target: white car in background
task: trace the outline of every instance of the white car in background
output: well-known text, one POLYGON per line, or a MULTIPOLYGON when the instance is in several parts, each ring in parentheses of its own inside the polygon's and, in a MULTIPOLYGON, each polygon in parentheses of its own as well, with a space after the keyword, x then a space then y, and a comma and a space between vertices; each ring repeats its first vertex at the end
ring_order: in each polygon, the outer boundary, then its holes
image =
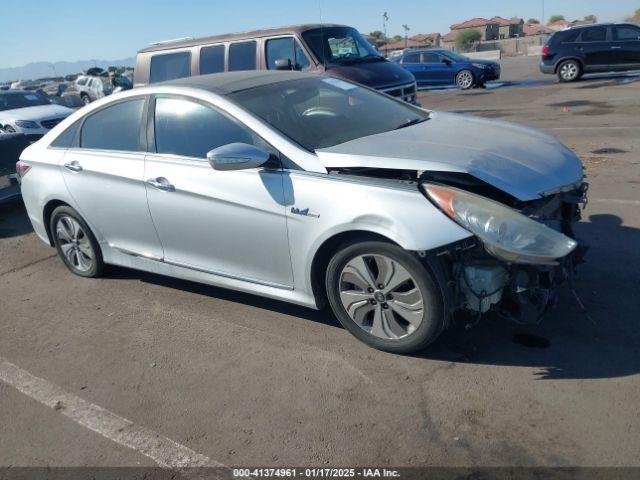
POLYGON ((71 109, 60 105, 53 104, 45 95, 30 91, 14 90, 0 91, 0 129, 6 133, 21 133, 27 135, 33 135, 42 136, 75 111, 71 109))
POLYGON ((109 84, 98 77, 82 75, 75 80, 75 87, 81 99, 85 105, 91 103, 91 102, 104 97, 110 93, 110 89, 106 86, 109 84))

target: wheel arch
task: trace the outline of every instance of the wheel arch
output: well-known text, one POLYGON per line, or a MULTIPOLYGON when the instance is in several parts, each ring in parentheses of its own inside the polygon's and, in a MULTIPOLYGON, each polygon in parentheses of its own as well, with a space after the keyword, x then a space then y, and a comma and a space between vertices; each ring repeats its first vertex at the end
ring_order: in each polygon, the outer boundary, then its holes
POLYGON ((558 60, 555 65, 554 70, 554 72, 556 75, 561 64, 567 61, 572 60, 577 61, 579 64, 581 71, 584 72, 584 60, 577 56, 567 56, 569 57, 564 57, 558 60))
POLYGON ((322 308, 327 302, 327 300, 324 276, 327 267, 333 255, 337 252, 339 247, 347 242, 362 241, 381 241, 401 246, 390 237, 368 230, 359 229, 339 232, 333 235, 323 241, 315 252, 311 264, 310 275, 312 291, 316 301, 317 307, 322 308))
POLYGON ((61 200, 57 199, 52 199, 47 202, 44 207, 43 212, 43 222, 44 226, 50 246, 54 247, 53 236, 51 230, 50 222, 52 213, 57 207, 61 206, 65 206, 73 208, 70 204, 61 200))

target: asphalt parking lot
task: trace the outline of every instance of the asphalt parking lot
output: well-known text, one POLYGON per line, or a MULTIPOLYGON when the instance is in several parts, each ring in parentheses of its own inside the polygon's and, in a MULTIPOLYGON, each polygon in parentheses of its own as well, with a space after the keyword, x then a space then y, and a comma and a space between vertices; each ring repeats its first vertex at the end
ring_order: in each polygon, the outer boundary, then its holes
POLYGON ((555 135, 582 157, 591 186, 589 203, 577 233, 591 244, 587 263, 581 266, 574 293, 565 288, 559 306, 538 326, 519 326, 490 316, 472 329, 454 328, 431 349, 418 356, 397 356, 370 349, 341 328, 328 311, 317 312, 262 298, 134 271, 114 269, 101 280, 73 277, 49 248, 37 239, 19 202, 0 206, 0 466, 123 466, 171 464, 177 452, 188 452, 186 465, 204 462, 243 466, 389 466, 640 466, 640 161, 640 81, 610 75, 563 85, 536 73, 535 57, 503 61, 505 79, 537 79, 544 82, 511 88, 420 92, 424 107, 472 114, 531 125, 555 135), (136 442, 111 430, 115 418, 126 419, 143 431, 136 442), (145 450, 144 436, 165 439, 166 449, 145 450), (68 393, 69 403, 55 401, 57 388, 68 393), (114 415, 101 422, 91 419, 104 409, 114 415), (17 386, 32 392, 25 396, 17 386))

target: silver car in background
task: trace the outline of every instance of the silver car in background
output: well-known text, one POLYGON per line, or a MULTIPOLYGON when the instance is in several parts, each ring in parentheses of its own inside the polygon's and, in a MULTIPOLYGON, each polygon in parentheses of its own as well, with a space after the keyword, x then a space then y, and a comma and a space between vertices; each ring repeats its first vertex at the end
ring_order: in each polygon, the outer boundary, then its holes
POLYGON ((108 263, 243 291, 319 309, 327 302, 344 327, 372 347, 403 354, 425 348, 450 324, 453 313, 466 310, 475 318, 490 310, 517 321, 536 321, 553 301, 556 287, 570 276, 581 252, 570 225, 578 220, 586 192, 580 159, 549 135, 516 125, 472 117, 423 110, 370 89, 335 78, 303 73, 246 71, 193 77, 136 89, 99 100, 68 118, 41 140, 24 151, 18 164, 24 201, 36 234, 56 248, 65 265, 76 275, 98 277, 108 263))

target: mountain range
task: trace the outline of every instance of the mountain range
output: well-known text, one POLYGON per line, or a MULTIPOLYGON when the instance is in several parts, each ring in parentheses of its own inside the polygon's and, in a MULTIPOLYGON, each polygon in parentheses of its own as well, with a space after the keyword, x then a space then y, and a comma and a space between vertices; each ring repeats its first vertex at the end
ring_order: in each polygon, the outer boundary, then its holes
POLYGON ((120 66, 133 67, 135 63, 135 57, 131 57, 119 60, 83 60, 72 62, 61 61, 59 62, 35 62, 27 64, 21 67, 0 68, 0 82, 4 82, 20 80, 26 80, 75 74, 92 67, 96 67, 106 68, 110 66, 120 66))

